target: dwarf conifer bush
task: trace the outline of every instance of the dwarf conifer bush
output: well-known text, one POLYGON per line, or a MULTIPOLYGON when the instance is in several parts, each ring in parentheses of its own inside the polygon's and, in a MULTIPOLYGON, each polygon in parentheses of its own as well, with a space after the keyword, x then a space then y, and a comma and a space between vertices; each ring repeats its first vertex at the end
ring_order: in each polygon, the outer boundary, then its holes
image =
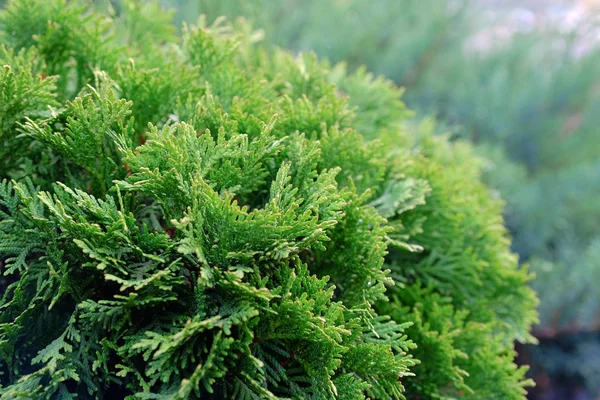
POLYGON ((0 396, 9 399, 122 399, 277 399, 426 399, 522 399, 528 382, 514 362, 513 340, 531 341, 528 331, 535 318, 535 297, 525 284, 530 278, 511 253, 500 213, 502 208, 479 181, 479 164, 467 146, 432 137, 428 124, 409 130, 402 121, 407 113, 393 84, 360 71, 349 75, 343 66, 333 67, 311 55, 292 56, 284 51, 265 52, 254 43, 257 36, 241 24, 235 29, 221 22, 184 27, 181 40, 158 6, 127 1, 119 14, 97 14, 81 2, 12 0, 1 13, 0 122, 2 149, 0 196, 0 264, 3 274, 0 308, 0 396))

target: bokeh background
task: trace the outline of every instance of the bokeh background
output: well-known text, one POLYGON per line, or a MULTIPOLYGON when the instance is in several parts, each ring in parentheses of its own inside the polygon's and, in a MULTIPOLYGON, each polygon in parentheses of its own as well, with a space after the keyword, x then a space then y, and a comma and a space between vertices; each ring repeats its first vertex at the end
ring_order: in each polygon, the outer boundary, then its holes
MULTIPOLYGON (((540 345, 519 348, 520 362, 531 365, 530 375, 538 385, 528 393, 531 400, 583 399, 600 399, 600 12, 600 0, 178 0, 160 0, 161 5, 170 8, 174 21, 194 23, 203 13, 210 22, 222 15, 233 21, 242 16, 263 32, 263 45, 284 47, 297 52, 312 51, 334 63, 345 62, 349 69, 362 68, 390 79, 406 89, 404 101, 415 113, 414 124, 426 117, 435 121, 436 131, 473 142, 478 152, 488 160, 485 178, 493 193, 506 201, 505 219, 513 237, 513 249, 537 276, 532 284, 540 296, 540 324, 533 329, 540 345)), ((126 0, 96 0, 97 7, 112 7, 116 12, 132 3, 126 0)))

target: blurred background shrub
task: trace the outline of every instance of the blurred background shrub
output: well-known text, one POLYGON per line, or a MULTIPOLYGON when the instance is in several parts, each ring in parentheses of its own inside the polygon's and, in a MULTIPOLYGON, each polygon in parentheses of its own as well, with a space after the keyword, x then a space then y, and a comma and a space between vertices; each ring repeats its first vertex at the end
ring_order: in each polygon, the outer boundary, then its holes
MULTIPOLYGON (((434 115, 440 127, 456 136, 470 139, 488 160, 487 181, 507 203, 505 217, 514 239, 513 248, 538 276, 533 285, 541 297, 540 312, 541 323, 534 332, 541 341, 540 347, 523 350, 524 361, 532 364, 538 387, 532 398, 572 398, 600 393, 597 377, 600 370, 600 292, 600 165, 600 49, 595 45, 599 32, 592 11, 577 2, 544 1, 438 0, 162 0, 161 4, 173 9, 172 15, 176 22, 195 22, 202 13, 211 21, 223 15, 230 19, 243 16, 263 31, 265 44, 284 47, 296 51, 313 51, 334 63, 345 62, 351 71, 365 65, 367 71, 387 77, 406 89, 404 100, 417 116, 434 115)), ((126 0, 97 0, 99 8, 110 6, 125 16, 123 23, 139 24, 138 32, 152 31, 152 21, 143 19, 144 12, 126 0)))

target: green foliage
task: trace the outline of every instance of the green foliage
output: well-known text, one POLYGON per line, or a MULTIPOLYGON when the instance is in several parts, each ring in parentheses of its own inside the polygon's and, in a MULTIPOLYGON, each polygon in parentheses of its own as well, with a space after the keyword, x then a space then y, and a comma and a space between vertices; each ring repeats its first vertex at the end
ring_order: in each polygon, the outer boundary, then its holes
POLYGON ((12 168, 24 162, 26 158, 36 157, 31 153, 38 153, 38 149, 35 143, 29 142, 27 146, 23 144, 28 140, 21 138, 17 138, 17 124, 23 122, 28 118, 32 120, 39 120, 50 115, 53 107, 58 107, 56 88, 56 77, 47 77, 43 75, 44 67, 44 62, 35 49, 22 49, 17 53, 12 49, 2 45, 0 49, 0 60, 2 67, 0 74, 0 85, 2 89, 0 93, 0 139, 3 145, 0 151, 0 167, 7 177, 17 172, 12 168))
POLYGON ((97 14, 86 12, 87 6, 81 3, 59 0, 41 1, 31 0, 9 4, 0 21, 3 27, 2 38, 3 42, 15 49, 24 49, 34 46, 45 62, 45 74, 57 76, 58 93, 64 98, 72 98, 92 76, 95 68, 108 69, 112 68, 118 56, 118 48, 111 45, 113 38, 109 33, 106 19, 97 14))
POLYGON ((418 346, 414 353, 417 359, 429 360, 415 367, 414 372, 418 379, 410 382, 409 392, 416 393, 425 398, 455 398, 459 395, 465 398, 521 398, 525 393, 522 387, 531 383, 521 380, 526 370, 514 366, 510 361, 515 355, 505 341, 509 337, 523 342, 534 341, 527 331, 520 328, 536 322, 534 315, 513 312, 520 307, 534 308, 538 300, 525 285, 529 280, 524 271, 511 268, 518 263, 516 257, 505 251, 509 244, 500 214, 502 203, 491 198, 486 188, 480 183, 481 163, 475 159, 469 146, 459 143, 451 147, 445 139, 432 136, 433 126, 429 121, 425 121, 414 136, 403 139, 408 148, 404 152, 419 148, 419 155, 402 168, 408 176, 426 180, 431 188, 424 205, 406 211, 399 217, 409 229, 411 240, 424 248, 419 252, 400 252, 392 250, 387 257, 396 285, 387 292, 394 302, 380 304, 377 310, 399 321, 410 321, 414 323, 407 331, 407 336, 414 339, 418 346), (490 381, 503 382, 490 388, 490 381))
POLYGON ((256 35, 241 22, 234 28, 222 22, 185 27, 180 40, 157 5, 125 1, 123 9, 100 14, 80 2, 12 0, 1 15, 3 37, 13 36, 3 54, 5 78, 0 99, 27 98, 3 109, 2 139, 14 147, 0 177, 0 265, 6 281, 0 302, 0 395, 7 398, 280 399, 524 398, 524 369, 514 366, 513 340, 531 341, 528 331, 535 318, 535 296, 525 283, 530 279, 511 253, 500 213, 501 206, 479 182, 481 166, 467 145, 450 145, 444 138, 432 138, 426 125, 419 131, 405 126, 401 91, 383 79, 320 62, 313 54, 293 57, 280 49, 271 54, 255 46, 256 35), (157 25, 149 35, 144 25, 157 25))

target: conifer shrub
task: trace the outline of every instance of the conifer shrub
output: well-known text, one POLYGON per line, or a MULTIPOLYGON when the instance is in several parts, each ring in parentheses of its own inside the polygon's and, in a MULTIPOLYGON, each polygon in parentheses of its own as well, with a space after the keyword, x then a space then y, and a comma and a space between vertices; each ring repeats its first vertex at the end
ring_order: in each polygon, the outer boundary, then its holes
POLYGON ((98 14, 81 2, 12 0, 1 13, 0 134, 3 146, 0 192, 0 266, 4 275, 0 305, 0 394, 2 398, 207 399, 403 399, 523 399, 528 381, 514 362, 513 341, 532 342, 528 332, 535 319, 535 296, 526 284, 531 276, 517 265, 501 217, 501 206, 479 181, 480 165, 468 146, 433 137, 427 122, 417 129, 407 126, 398 88, 361 70, 350 75, 343 65, 333 67, 310 54, 294 57, 284 51, 267 52, 254 43, 258 37, 242 24, 236 30, 221 21, 184 28, 181 40, 158 6, 127 1, 120 14, 98 14))

